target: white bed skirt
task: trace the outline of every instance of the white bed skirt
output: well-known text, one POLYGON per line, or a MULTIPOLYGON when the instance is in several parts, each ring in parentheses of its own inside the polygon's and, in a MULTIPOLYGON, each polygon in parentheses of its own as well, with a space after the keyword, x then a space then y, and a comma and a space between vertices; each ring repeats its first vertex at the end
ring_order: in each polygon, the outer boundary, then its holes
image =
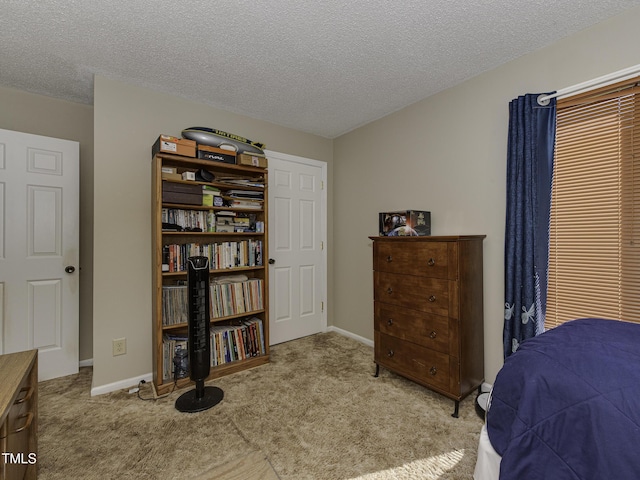
POLYGON ((498 480, 499 476, 501 458, 491 445, 485 424, 482 428, 479 441, 477 461, 473 476, 474 480, 498 480))

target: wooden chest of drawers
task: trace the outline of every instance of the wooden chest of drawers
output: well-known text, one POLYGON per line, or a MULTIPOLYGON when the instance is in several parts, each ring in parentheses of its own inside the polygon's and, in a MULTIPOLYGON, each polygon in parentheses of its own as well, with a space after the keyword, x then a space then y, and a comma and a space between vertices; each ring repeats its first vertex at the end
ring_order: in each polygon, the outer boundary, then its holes
POLYGON ((388 237, 369 237, 373 240, 374 262, 374 347, 378 375, 380 365, 456 401, 453 416, 458 417, 459 401, 481 385, 484 380, 483 277, 483 235, 470 236, 388 237))
POLYGON ((37 475, 37 380, 38 367, 37 362, 37 350, 0 355, 0 377, 3 381, 0 385, 0 452, 5 453, 0 458, 0 480, 12 480, 35 479, 37 475))

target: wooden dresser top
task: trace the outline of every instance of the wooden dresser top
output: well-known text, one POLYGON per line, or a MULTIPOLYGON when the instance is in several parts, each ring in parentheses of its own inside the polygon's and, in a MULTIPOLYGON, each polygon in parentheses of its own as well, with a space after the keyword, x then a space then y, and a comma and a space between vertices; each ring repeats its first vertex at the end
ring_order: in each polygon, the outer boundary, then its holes
POLYGON ((486 238, 486 235, 482 234, 483 235, 460 235, 438 236, 428 235, 430 236, 369 236, 368 238, 375 241, 385 241, 394 242, 398 241, 421 242, 447 242, 445 241, 453 242, 486 238))

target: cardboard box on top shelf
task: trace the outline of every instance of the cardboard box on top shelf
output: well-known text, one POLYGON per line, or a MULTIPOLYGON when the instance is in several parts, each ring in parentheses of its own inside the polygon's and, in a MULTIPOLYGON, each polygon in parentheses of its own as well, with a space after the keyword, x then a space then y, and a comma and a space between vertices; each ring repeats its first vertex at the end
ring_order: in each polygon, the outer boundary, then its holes
POLYGON ((237 165, 247 165, 265 168, 267 167, 267 161, 266 156, 252 153, 240 153, 237 157, 237 165))
POLYGON ((152 148, 152 155, 156 155, 158 153, 170 153, 183 156, 192 157, 196 157, 196 142, 192 140, 184 139, 179 138, 167 135, 160 135, 156 141, 152 148))

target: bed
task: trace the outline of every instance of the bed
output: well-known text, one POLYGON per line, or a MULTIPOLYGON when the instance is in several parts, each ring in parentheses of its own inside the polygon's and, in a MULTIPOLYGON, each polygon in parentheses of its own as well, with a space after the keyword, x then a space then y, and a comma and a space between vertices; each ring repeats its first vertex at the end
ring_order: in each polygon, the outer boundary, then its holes
POLYGON ((571 321, 522 343, 518 351, 509 357, 498 374, 492 389, 478 452, 474 480, 540 480, 635 479, 640 478, 640 325, 627 322, 591 318, 571 321))

